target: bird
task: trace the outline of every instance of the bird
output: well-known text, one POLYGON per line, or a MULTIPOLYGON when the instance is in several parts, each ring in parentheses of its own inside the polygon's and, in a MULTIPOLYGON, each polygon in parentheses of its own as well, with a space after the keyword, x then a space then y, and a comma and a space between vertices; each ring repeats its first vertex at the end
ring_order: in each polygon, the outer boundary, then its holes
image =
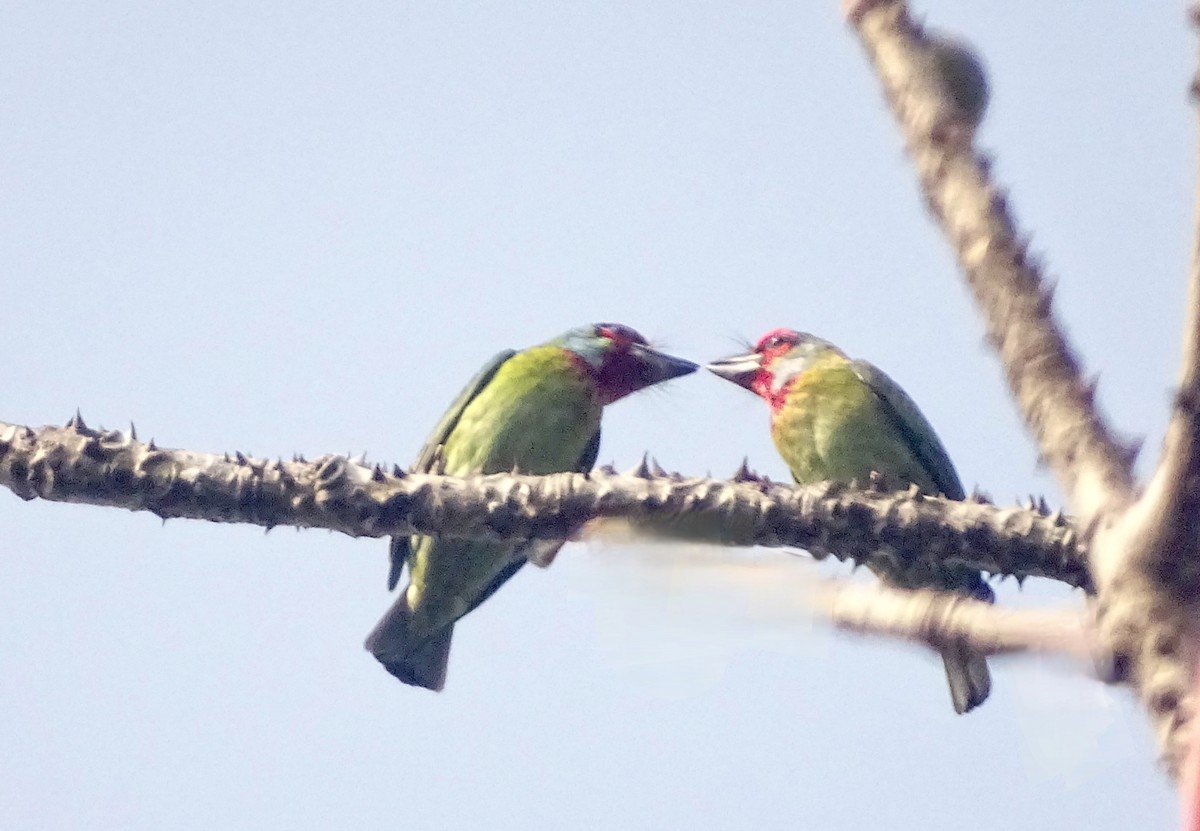
MULTIPOLYGON (((699 365, 654 349, 635 329, 617 323, 599 323, 575 328, 552 340, 520 351, 506 350, 497 354, 472 378, 434 428, 411 469, 416 472, 461 475, 518 471, 532 475, 591 470, 598 454, 602 408, 638 390, 694 372, 699 365)), ((564 541, 548 540, 514 543, 416 535, 391 537, 388 589, 393 590, 405 571, 409 582, 366 640, 364 646, 394 676, 406 684, 437 691, 444 687, 454 624, 485 601, 528 561, 547 567, 564 541)))
MULTIPOLYGON (((852 359, 829 341, 808 333, 780 327, 765 334, 750 352, 720 359, 706 365, 709 371, 762 397, 769 405, 771 436, 797 484, 831 481, 866 483, 875 472, 891 482, 915 487, 922 493, 957 500, 966 499, 962 483, 945 449, 928 420, 899 385, 871 363, 852 359)), ((887 584, 905 588, 929 587, 953 591, 992 603, 995 596, 980 571, 958 564, 902 573, 875 563, 871 568, 887 584)), ((984 655, 959 645, 942 650, 953 707, 959 715, 971 711, 988 697, 992 684, 984 655)))

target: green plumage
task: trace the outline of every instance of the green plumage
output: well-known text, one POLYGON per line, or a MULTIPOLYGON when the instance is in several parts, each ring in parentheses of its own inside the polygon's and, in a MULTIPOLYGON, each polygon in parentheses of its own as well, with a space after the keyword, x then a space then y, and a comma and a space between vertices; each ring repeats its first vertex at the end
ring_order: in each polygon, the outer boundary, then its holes
MULTIPOLYGON (((595 391, 559 347, 537 347, 515 355, 500 366, 494 378, 469 402, 443 446, 444 472, 450 475, 506 472, 517 468, 530 475, 590 469, 595 459, 595 446, 589 459, 585 452, 598 438, 602 405, 595 391)), ((409 601, 414 609, 414 619, 432 631, 453 622, 483 600, 478 594, 513 564, 525 562, 527 550, 507 545, 416 537, 411 543, 409 601)))
MULTIPOLYGON (((531 475, 592 468, 598 446, 602 403, 595 387, 562 347, 541 345, 518 353, 502 353, 471 382, 432 435, 414 467, 453 475, 506 472, 517 468, 531 475)), ((368 639, 367 646, 400 680, 438 690, 444 683, 453 624, 489 597, 531 557, 545 564, 561 543, 535 543, 527 546, 416 536, 393 539, 391 586, 399 579, 401 565, 408 564, 410 582, 395 606, 368 639)))
MULTIPOLYGON (((461 476, 514 471, 532 475, 589 470, 594 465, 600 438, 601 413, 606 405, 647 386, 693 372, 697 365, 654 350, 638 332, 619 324, 596 324, 571 330, 553 341, 521 351, 500 353, 470 381, 439 422, 417 458, 413 471, 461 476)), ((420 536, 392 538, 389 589, 393 588, 407 568, 409 583, 366 640, 365 646, 393 675, 406 683, 439 691, 444 684, 454 623, 485 601, 528 561, 547 566, 564 542, 551 540, 517 544, 420 536)))
POLYGON ((772 418, 772 439, 798 482, 831 480, 866 482, 872 471, 888 474, 900 481, 914 483, 927 493, 944 492, 948 487, 959 498, 962 490, 938 442, 923 420, 912 429, 897 417, 893 408, 871 388, 852 363, 834 352, 818 359, 792 382, 785 401, 772 418), (916 442, 923 438, 932 451, 921 457, 916 450, 916 442))
MULTIPOLYGON (((811 335, 779 329, 763 339, 753 353, 710 364, 710 370, 761 395, 771 406, 771 433, 776 446, 798 484, 832 481, 867 483, 874 472, 898 486, 915 484, 922 493, 963 500, 965 493, 953 465, 931 425, 904 390, 879 369, 863 361, 852 361, 833 345, 811 335)), ((979 571, 955 564, 900 572, 875 565, 871 569, 888 584, 904 588, 930 587, 961 592, 990 602, 993 595, 979 571)), ((983 656, 955 647, 943 652, 954 709, 961 714, 979 705, 990 693, 990 674, 983 656)))

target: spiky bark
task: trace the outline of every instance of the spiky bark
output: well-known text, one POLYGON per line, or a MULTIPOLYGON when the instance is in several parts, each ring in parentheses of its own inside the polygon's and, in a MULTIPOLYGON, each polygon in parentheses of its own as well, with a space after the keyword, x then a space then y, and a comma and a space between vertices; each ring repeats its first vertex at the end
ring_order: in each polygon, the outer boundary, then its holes
POLYGON ((510 474, 453 477, 388 471, 334 455, 311 462, 256 459, 241 453, 221 455, 165 449, 136 440, 130 432, 92 430, 77 416, 64 427, 33 428, 0 423, 0 484, 22 497, 149 511, 160 517, 327 529, 353 536, 383 537, 412 532, 498 539, 568 538, 593 519, 622 518, 634 523, 639 534, 731 545, 805 548, 814 555, 866 563, 884 557, 904 568, 933 567, 949 559, 1013 577, 1043 576, 1086 589, 1091 585, 1075 529, 1061 514, 1047 514, 1044 506, 1000 508, 979 501, 955 502, 888 490, 880 483, 865 492, 831 483, 798 488, 740 474, 730 481, 683 477, 643 465, 625 475, 606 470, 539 477, 510 474))

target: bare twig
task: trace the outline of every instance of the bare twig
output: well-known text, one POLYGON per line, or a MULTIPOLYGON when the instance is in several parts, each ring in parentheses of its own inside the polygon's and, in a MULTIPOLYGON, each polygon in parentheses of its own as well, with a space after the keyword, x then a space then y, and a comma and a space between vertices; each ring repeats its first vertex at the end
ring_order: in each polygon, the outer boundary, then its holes
POLYGON ((625 476, 604 471, 539 477, 503 474, 462 478, 386 472, 331 455, 311 463, 260 460, 238 453, 232 457, 165 449, 135 441, 129 433, 92 431, 77 418, 65 427, 30 428, 0 423, 0 483, 20 496, 150 511, 156 515, 273 526, 320 527, 350 535, 377 537, 416 532, 456 536, 519 539, 571 537, 586 521, 599 517, 625 517, 643 534, 734 545, 805 548, 818 558, 828 556, 868 563, 884 558, 893 570, 932 569, 951 561, 1002 574, 1045 576, 1087 589, 1091 584, 1072 525, 1063 517, 1032 510, 936 499, 908 493, 861 491, 829 483, 798 488, 769 482, 690 479, 649 471, 644 464, 625 476))
POLYGON ((1091 660, 1094 652, 1090 616, 1078 610, 1052 610, 1003 609, 965 596, 927 590, 908 591, 877 584, 850 583, 842 581, 832 584, 824 597, 827 611, 836 627, 862 634, 891 636, 925 644, 937 650, 966 642, 975 651, 989 655, 1034 651, 1062 653, 1091 660))

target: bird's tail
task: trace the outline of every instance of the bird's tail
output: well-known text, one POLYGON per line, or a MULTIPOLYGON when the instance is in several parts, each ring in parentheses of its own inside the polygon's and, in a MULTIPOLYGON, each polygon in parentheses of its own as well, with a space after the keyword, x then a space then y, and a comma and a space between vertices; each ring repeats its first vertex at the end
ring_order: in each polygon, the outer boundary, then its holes
POLYGON ((991 679, 989 669, 984 656, 967 647, 957 646, 946 649, 942 653, 946 674, 955 711, 959 714, 967 713, 982 703, 988 697, 991 687, 991 679))
POLYGON ((453 623, 431 634, 415 632, 412 625, 413 613, 407 601, 406 592, 402 591, 400 596, 367 637, 364 646, 393 675, 404 683, 437 691, 444 687, 453 629, 453 623))

